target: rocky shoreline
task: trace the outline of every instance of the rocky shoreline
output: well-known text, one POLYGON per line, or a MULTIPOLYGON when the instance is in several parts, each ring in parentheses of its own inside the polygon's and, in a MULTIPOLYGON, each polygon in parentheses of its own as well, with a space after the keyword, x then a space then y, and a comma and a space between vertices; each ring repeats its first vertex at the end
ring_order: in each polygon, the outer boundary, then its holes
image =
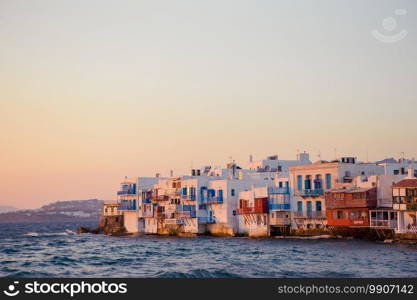
MULTIPOLYGON (((332 239, 359 239, 364 240, 377 241, 389 244, 396 243, 403 243, 413 245, 417 245, 417 235, 411 234, 395 234, 391 231, 376 231, 365 228, 362 228, 358 230, 352 230, 348 228, 336 228, 330 229, 293 230, 287 235, 274 236, 266 237, 268 236, 251 237, 254 238, 265 238, 286 239, 309 240, 332 239)), ((95 228, 91 228, 80 226, 75 233, 80 234, 88 233, 95 234, 102 234, 114 236, 140 236, 145 234, 135 233, 129 233, 124 226, 123 214, 119 216, 100 216, 99 225, 95 228)), ((171 232, 163 235, 169 235, 183 237, 195 237, 200 235, 194 234, 182 234, 179 232, 171 232)), ((227 236, 231 237, 234 236, 229 234, 223 235, 215 234, 214 236, 227 236)), ((206 236, 211 234, 202 234, 206 236)))

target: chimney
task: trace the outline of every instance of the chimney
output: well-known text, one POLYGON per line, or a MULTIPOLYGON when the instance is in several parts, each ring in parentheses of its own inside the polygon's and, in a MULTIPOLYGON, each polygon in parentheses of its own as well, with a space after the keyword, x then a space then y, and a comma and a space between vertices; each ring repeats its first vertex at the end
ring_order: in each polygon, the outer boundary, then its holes
POLYGON ((249 162, 252 163, 253 161, 253 156, 251 155, 249 155, 249 162))
POLYGON ((172 169, 171 171, 170 169, 170 177, 173 177, 173 173, 174 174, 172 169))
POLYGON ((415 178, 414 175, 414 168, 410 166, 408 168, 408 174, 407 178, 409 179, 413 179, 415 178))
POLYGON ((197 176, 201 176, 201 170, 199 169, 197 169, 197 176))
POLYGON ((194 169, 190 170, 192 171, 191 175, 194 176, 196 176, 196 170, 194 169))
POLYGON ((160 176, 160 173, 156 173, 155 176, 157 178, 161 177, 160 176))

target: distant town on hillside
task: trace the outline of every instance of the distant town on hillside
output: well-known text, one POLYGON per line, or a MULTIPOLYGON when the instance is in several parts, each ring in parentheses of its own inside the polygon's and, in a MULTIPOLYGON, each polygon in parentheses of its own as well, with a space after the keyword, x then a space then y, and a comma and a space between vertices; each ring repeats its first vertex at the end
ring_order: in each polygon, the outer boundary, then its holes
POLYGON ((16 208, 4 206, 0 208, 7 208, 4 210, 0 210, 0 223, 20 223, 43 222, 56 222, 97 221, 101 212, 102 207, 104 200, 90 199, 88 200, 59 201, 42 206, 38 209, 26 210, 16 210, 16 208))

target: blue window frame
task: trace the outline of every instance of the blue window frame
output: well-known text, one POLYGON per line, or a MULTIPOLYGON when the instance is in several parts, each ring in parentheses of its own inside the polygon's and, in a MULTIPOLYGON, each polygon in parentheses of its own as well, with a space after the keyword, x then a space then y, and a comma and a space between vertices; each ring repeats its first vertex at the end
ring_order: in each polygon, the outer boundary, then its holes
POLYGON ((331 189, 332 185, 332 178, 331 174, 326 174, 326 189, 331 189))
POLYGON ((312 202, 311 201, 307 201, 307 212, 312 212, 312 202))
POLYGON ((297 178, 297 190, 300 191, 302 190, 302 175, 298 175, 297 178))
POLYGON ((303 211, 303 208, 302 201, 298 201, 297 204, 297 211, 301 211, 299 212, 303 211))
POLYGON ((322 211, 322 205, 321 201, 316 201, 316 211, 322 211))
POLYGON ((308 178, 306 179, 305 180, 305 190, 310 190, 311 188, 311 180, 312 179, 308 178))
POLYGON ((217 194, 219 198, 222 198, 223 196, 223 190, 219 189, 217 194))

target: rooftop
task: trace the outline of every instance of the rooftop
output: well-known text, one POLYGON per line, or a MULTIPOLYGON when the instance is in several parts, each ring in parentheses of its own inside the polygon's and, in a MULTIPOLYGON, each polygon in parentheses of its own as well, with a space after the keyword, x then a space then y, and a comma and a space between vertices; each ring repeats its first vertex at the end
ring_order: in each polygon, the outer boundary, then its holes
POLYGON ((333 193, 361 193, 366 192, 370 190, 374 189, 374 187, 366 188, 351 187, 349 188, 345 188, 333 189, 328 192, 333 193))
POLYGON ((393 185, 393 187, 406 188, 417 188, 417 178, 415 179, 405 179, 398 182, 393 185))

